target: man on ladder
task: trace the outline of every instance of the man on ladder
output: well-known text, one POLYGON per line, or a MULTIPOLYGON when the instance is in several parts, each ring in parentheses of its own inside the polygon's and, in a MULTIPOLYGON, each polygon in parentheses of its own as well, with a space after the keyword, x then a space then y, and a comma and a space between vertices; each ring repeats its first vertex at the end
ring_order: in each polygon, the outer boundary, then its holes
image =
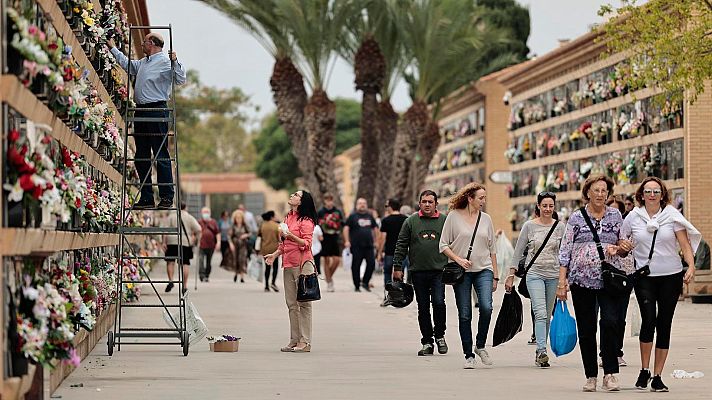
MULTIPOLYGON (((141 46, 146 57, 139 60, 131 60, 129 69, 129 59, 117 48, 111 39, 108 43, 112 53, 123 69, 136 77, 134 90, 137 108, 147 108, 155 110, 138 112, 135 117, 168 118, 168 111, 156 111, 155 109, 166 108, 172 87, 171 61, 175 61, 175 83, 180 86, 186 82, 186 73, 175 52, 171 52, 170 57, 163 52, 164 40, 159 33, 148 33, 141 46)), ((172 208, 174 195, 173 181, 168 142, 165 137, 168 132, 168 122, 142 122, 136 121, 134 125, 134 138, 136 147, 135 156, 137 160, 135 164, 141 182, 145 182, 141 188, 141 198, 132 208, 135 210, 156 208, 153 195, 150 161, 143 161, 151 158, 151 151, 156 159, 156 163, 160 201, 157 207, 158 209, 172 208), (142 137, 141 133, 148 134, 142 137)))

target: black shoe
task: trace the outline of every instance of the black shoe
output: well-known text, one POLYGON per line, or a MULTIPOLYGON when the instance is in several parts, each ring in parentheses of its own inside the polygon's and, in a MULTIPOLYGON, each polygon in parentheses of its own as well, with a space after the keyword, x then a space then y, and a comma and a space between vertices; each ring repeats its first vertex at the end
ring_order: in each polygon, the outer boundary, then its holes
POLYGON ((209 282, 209 277, 205 276, 207 277, 204 277, 204 282, 209 282))
POLYGON ((237 282, 238 277, 236 274, 233 279, 233 282, 237 282))
POLYGON ((170 292, 173 289, 174 285, 171 281, 166 287, 165 290, 166 293, 170 292))
POLYGON ((447 354, 448 350, 448 346, 443 336, 442 338, 435 338, 435 342, 437 346, 439 355, 440 354, 447 354))
POLYGON ((140 201, 134 204, 133 209, 136 210, 141 210, 152 209, 156 208, 155 203, 151 200, 147 201, 141 200, 140 201))
POLYGON ((650 391, 655 392, 668 392, 669 390, 667 386, 662 382, 660 375, 655 375, 652 379, 650 383, 650 391))
POLYGON ((275 292, 279 292, 279 290, 278 286, 274 283, 271 284, 271 289, 275 292))
POLYGON ((355 292, 361 292, 360 288, 356 287, 355 290, 355 292))
POLYGON ((370 292, 371 292, 371 290, 368 284, 362 284, 362 287, 365 291, 370 292))
POLYGON ((645 369, 641 369, 637 380, 634 386, 638 389, 645 390, 650 382, 651 378, 651 373, 650 371, 645 369))
POLYGON ((527 345, 535 345, 537 344, 536 339, 536 337, 533 333, 530 339, 527 343, 529 344, 527 345))
POLYGON ((433 344, 427 343, 428 344, 423 344, 423 345, 422 349, 418 352, 418 356, 434 355, 434 348, 433 344))
POLYGON ((240 278, 240 282, 242 283, 246 283, 245 282, 244 278, 240 278))
POLYGON ((161 199, 158 205, 157 206, 158 209, 169 209, 173 207, 173 200, 171 199, 166 199, 161 199))
POLYGON ((546 352, 541 352, 536 355, 535 361, 535 365, 542 368, 549 368, 550 366, 549 362, 549 358, 546 352))
POLYGON ((264 292, 270 292, 270 288, 269 287, 265 287, 264 290, 264 292))
POLYGON ((183 296, 185 296, 187 294, 188 290, 187 288, 184 288, 182 291, 183 296))

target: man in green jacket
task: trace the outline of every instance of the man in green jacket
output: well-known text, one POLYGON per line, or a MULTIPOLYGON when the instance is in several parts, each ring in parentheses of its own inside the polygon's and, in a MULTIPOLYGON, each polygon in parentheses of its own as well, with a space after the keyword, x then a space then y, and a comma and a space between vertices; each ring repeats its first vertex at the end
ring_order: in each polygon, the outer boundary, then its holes
POLYGON ((413 283, 418 310, 418 318, 421 335, 422 349, 418 352, 418 356, 432 355, 434 351, 434 343, 436 343, 440 354, 446 354, 448 350, 444 337, 446 326, 445 288, 441 277, 443 269, 448 260, 439 250, 439 242, 446 216, 437 211, 437 194, 431 190, 425 190, 420 195, 419 201, 420 211, 407 218, 400 231, 395 249, 393 280, 403 280, 403 261, 407 255, 410 262, 409 271, 410 279, 413 283), (433 310, 433 322, 430 311, 431 301, 433 310))

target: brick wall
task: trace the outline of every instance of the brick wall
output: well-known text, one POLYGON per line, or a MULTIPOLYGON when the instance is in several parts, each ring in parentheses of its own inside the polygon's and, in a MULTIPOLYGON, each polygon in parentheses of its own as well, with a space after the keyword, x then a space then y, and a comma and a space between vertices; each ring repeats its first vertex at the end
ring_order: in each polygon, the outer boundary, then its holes
POLYGON ((712 194, 712 143, 712 126, 709 121, 712 116, 712 86, 708 83, 705 89, 705 93, 700 96, 694 105, 688 105, 685 111, 685 179, 686 183, 685 216, 698 228, 708 242, 712 236, 712 210, 710 210, 710 198, 712 194))

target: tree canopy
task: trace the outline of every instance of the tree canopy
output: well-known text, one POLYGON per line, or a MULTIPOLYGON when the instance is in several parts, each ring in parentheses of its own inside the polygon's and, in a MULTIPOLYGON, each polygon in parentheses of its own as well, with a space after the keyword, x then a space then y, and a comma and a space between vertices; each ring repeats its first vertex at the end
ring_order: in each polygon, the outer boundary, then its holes
POLYGON ((246 112, 251 106, 246 95, 239 88, 222 89, 202 85, 197 72, 190 70, 188 74, 187 84, 176 88, 176 103, 178 119, 177 123, 180 168, 184 172, 243 172, 252 170, 255 157, 250 133, 244 128, 247 121, 246 112))
MULTIPOLYGON (((255 172, 276 190, 285 189, 291 190, 296 188, 296 180, 300 175, 296 160, 291 151, 291 145, 284 130, 280 125, 274 113, 265 118, 261 130, 255 135, 253 143, 256 153, 255 172)), ((347 149, 359 143, 360 139, 360 120, 361 116, 360 103, 354 100, 346 99, 336 99, 336 155, 340 154, 347 149)))
POLYGON ((648 86, 661 88, 675 100, 680 100, 687 94, 687 100, 694 102, 698 95, 704 92, 705 84, 712 76, 712 1, 708 0, 651 0, 639 7, 634 0, 621 0, 622 5, 617 8, 607 5, 600 8, 599 15, 611 18, 611 22, 601 26, 600 29, 611 53, 625 52, 630 54, 630 61, 627 65, 626 77, 632 87, 648 86))

